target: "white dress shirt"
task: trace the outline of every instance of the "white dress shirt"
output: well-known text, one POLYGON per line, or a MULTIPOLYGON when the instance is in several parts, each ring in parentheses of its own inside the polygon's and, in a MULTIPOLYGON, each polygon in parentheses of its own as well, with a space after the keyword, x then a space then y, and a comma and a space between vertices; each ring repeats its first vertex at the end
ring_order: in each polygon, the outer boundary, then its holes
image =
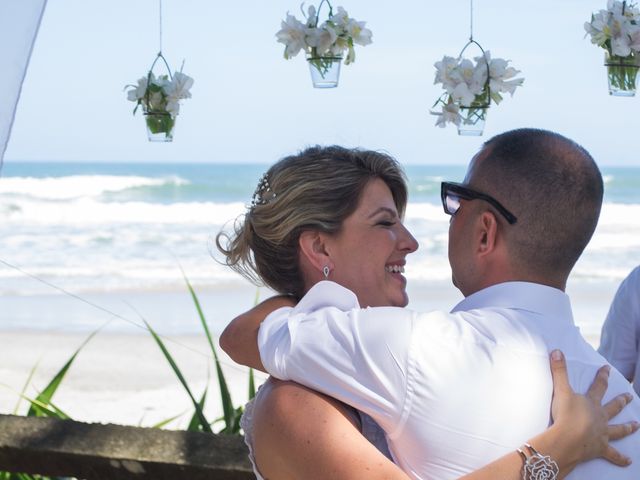
MULTIPOLYGON (((605 360, 586 343, 573 323, 569 298, 561 291, 541 285, 519 282, 499 284, 481 291, 465 299, 449 314, 441 312, 419 313, 400 308, 386 307, 359 309, 354 293, 332 282, 324 281, 314 286, 295 308, 280 308, 265 319, 259 331, 258 342, 262 361, 268 372, 278 378, 293 380, 336 398, 370 415, 385 431, 394 460, 411 477, 425 479, 453 479, 475 470, 520 446, 524 442, 549 426, 552 385, 547 352, 560 347, 567 357, 570 381, 576 391, 585 392, 605 360)), ((640 435, 633 435, 613 444, 636 462, 630 467, 620 468, 599 459, 579 465, 567 479, 640 479, 640 435)), ((616 371, 612 371, 605 400, 624 391, 631 391, 629 383, 616 371)), ((637 397, 615 421, 640 420, 640 401, 637 397)))
POLYGON ((636 267, 621 284, 615 296, 602 329, 601 342, 598 351, 606 358, 628 379, 633 382, 635 390, 640 396, 640 267, 636 267))

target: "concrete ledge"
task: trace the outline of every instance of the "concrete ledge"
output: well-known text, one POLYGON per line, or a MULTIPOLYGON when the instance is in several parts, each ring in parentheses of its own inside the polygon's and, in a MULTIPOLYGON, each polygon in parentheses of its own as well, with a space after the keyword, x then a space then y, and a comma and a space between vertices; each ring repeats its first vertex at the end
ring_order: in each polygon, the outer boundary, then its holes
POLYGON ((0 415, 0 471, 19 472, 55 476, 68 476, 91 480, 118 479, 191 480, 255 480, 242 436, 214 435, 196 432, 174 431, 113 425, 88 424, 75 421, 7 415, 0 415))

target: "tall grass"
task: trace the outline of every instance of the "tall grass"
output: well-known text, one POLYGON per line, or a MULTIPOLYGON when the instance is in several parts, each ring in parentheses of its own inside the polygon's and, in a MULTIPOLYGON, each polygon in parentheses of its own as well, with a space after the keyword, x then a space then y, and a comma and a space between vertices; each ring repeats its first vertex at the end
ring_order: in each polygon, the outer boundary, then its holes
MULTIPOLYGON (((147 321, 143 319, 145 326, 160 349, 167 362, 190 399, 193 406, 193 411, 186 430, 213 433, 212 425, 222 422, 224 426, 216 433, 223 434, 240 434, 240 419, 243 412, 243 406, 234 406, 213 339, 207 323, 199 300, 193 287, 183 271, 182 274, 198 315, 214 360, 218 382, 218 389, 222 404, 223 416, 212 421, 208 420, 204 413, 204 407, 207 397, 209 386, 206 386, 201 396, 197 399, 175 360, 162 339, 147 321)), ((27 396, 26 391, 31 383, 38 365, 34 366, 30 372, 22 390, 18 393, 18 400, 13 414, 18 413, 22 401, 28 402, 29 406, 26 416, 41 417, 50 417, 62 419, 71 419, 71 417, 53 403, 53 398, 70 368, 83 348, 100 331, 100 328, 89 335, 38 395, 34 398, 27 396)), ((68 480, 68 477, 50 477, 18 473, 0 472, 0 480, 68 480)), ((251 400, 255 395, 255 380, 253 370, 250 368, 248 396, 251 400)), ((161 428, 178 419, 183 414, 179 414, 155 424, 153 428, 161 428)))
MULTIPOLYGON (((26 400, 30 406, 25 416, 32 417, 49 417, 63 419, 71 419, 71 417, 64 412, 52 402, 53 397, 60 386, 69 369, 84 346, 97 334, 100 328, 87 337, 64 365, 54 376, 42 391, 34 398, 28 397, 25 393, 36 371, 37 365, 33 367, 29 374, 22 391, 18 394, 18 401, 14 410, 14 414, 17 414, 22 400, 26 400)), ((67 477, 47 477, 39 475, 5 472, 0 472, 0 480, 68 480, 67 477)))
MULTIPOLYGON (((184 280, 197 312, 199 320, 204 332, 214 360, 218 382, 218 389, 222 405, 223 416, 211 422, 205 416, 203 411, 208 389, 208 385, 199 400, 196 399, 179 367, 160 337, 145 320, 145 325, 161 350, 165 358, 189 397, 194 407, 194 413, 186 430, 212 432, 211 425, 222 422, 224 426, 216 433, 223 434, 240 434, 240 421, 243 411, 243 406, 234 406, 228 386, 214 342, 197 295, 186 275, 182 271, 184 280)), ((253 370, 249 369, 249 388, 248 396, 251 400, 255 395, 255 382, 253 370)))

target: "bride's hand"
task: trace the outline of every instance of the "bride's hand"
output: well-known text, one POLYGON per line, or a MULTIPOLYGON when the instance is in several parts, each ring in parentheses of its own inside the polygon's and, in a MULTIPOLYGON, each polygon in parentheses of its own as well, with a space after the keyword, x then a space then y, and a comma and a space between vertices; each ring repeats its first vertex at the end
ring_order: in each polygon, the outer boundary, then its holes
POLYGON ((639 422, 632 422, 616 425, 609 425, 609 421, 617 415, 634 397, 629 393, 619 394, 603 406, 602 400, 608 386, 608 380, 610 367, 606 365, 599 369, 593 382, 586 394, 582 395, 574 392, 569 383, 566 364, 564 356, 560 351, 556 350, 551 354, 551 370, 553 378, 554 388, 551 412, 554 423, 554 428, 559 428, 565 434, 573 437, 570 442, 577 463, 600 457, 616 465, 625 466, 630 464, 631 460, 613 447, 609 442, 625 437, 637 431, 640 426, 639 422))

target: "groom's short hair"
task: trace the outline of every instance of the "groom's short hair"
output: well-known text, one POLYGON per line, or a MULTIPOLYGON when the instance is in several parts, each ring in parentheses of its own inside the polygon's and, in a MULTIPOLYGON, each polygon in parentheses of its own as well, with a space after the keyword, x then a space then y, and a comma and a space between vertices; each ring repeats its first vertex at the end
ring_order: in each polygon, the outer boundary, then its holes
POLYGON ((591 155, 582 147, 573 141, 559 134, 543 130, 526 128, 511 131, 495 136, 484 144, 482 155, 478 170, 474 175, 474 183, 488 192, 496 192, 518 219, 517 223, 505 229, 505 236, 512 259, 530 271, 545 275, 562 273, 568 275, 591 238, 598 222, 603 196, 603 180, 597 165, 591 155))

